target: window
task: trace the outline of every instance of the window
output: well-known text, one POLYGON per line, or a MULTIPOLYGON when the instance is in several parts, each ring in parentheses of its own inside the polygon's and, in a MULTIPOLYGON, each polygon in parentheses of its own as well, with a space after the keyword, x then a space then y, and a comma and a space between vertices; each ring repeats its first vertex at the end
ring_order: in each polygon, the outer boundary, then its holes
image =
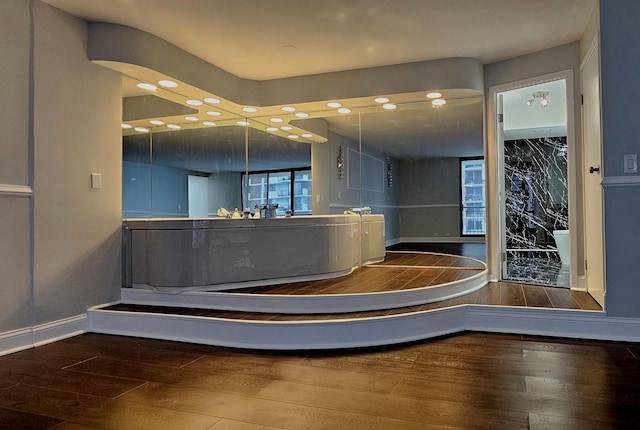
POLYGON ((462 235, 485 235, 485 168, 483 159, 461 159, 461 196, 462 218, 462 235))
MULTIPOLYGON (((268 204, 278 204, 277 215, 282 216, 285 210, 291 209, 295 215, 312 214, 311 201, 311 170, 307 168, 305 169, 297 169, 250 173, 248 177, 248 187, 247 194, 245 198, 244 207, 253 210, 256 205, 268 204)), ((242 184, 245 184, 245 175, 243 174, 242 184)))

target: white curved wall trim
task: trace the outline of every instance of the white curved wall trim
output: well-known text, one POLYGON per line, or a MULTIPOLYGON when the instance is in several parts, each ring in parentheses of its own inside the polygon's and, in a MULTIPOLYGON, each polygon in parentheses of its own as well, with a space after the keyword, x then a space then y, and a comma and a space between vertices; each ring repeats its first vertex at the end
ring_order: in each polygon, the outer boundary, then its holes
POLYGON ((640 186, 640 176, 634 175, 628 176, 620 176, 604 177, 601 184, 604 188, 615 187, 640 186))
POLYGON ((33 195, 33 189, 29 186, 20 185, 4 184, 0 184, 0 195, 8 195, 22 197, 29 197, 33 195))

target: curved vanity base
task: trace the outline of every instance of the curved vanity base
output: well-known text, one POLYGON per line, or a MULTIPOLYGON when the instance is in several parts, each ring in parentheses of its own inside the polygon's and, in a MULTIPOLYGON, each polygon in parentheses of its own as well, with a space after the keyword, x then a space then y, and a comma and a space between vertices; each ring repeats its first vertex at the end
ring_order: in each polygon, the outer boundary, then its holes
POLYGON ((173 297, 177 295, 188 295, 189 292, 205 292, 228 291, 238 289, 251 288, 274 285, 285 283, 315 281, 331 279, 342 277, 351 274, 357 267, 355 266, 349 269, 333 272, 316 275, 306 275, 290 277, 251 281, 207 285, 176 288, 174 287, 157 287, 147 284, 140 284, 136 283, 132 284, 132 288, 123 288, 122 296, 135 297, 138 292, 144 295, 144 291, 157 294, 162 293, 168 294, 173 297), (132 289, 136 292, 129 294, 132 289))

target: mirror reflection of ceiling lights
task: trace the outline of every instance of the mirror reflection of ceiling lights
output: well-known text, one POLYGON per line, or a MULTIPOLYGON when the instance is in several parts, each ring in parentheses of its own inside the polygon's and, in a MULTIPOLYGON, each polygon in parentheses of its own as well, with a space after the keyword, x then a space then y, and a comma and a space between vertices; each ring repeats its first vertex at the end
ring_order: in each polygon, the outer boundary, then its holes
POLYGON ((528 106, 532 106, 538 98, 539 99, 540 99, 539 105, 544 108, 548 106, 549 104, 548 95, 549 97, 549 92, 547 91, 537 91, 532 94, 532 98, 527 100, 526 103, 528 106))
POLYGON ((390 96, 367 97, 337 101, 301 103, 298 107, 290 105, 261 107, 253 106, 241 106, 229 101, 206 94, 194 87, 171 79, 160 79, 153 83, 140 80, 134 77, 124 76, 123 80, 129 88, 143 90, 133 95, 129 89, 128 96, 133 97, 149 94, 193 109, 192 114, 182 115, 157 116, 150 118, 125 118, 121 126, 124 135, 131 134, 220 126, 236 125, 255 128, 296 141, 324 143, 328 139, 304 129, 304 124, 298 123, 294 125, 291 121, 326 117, 334 115, 345 115, 351 113, 354 109, 379 107, 389 111, 394 110, 401 106, 420 102, 426 95, 435 109, 447 103, 441 92, 432 91, 425 93, 398 94, 390 96), (210 117, 216 117, 216 122, 212 121, 210 117), (391 101, 392 97, 397 100, 391 101))

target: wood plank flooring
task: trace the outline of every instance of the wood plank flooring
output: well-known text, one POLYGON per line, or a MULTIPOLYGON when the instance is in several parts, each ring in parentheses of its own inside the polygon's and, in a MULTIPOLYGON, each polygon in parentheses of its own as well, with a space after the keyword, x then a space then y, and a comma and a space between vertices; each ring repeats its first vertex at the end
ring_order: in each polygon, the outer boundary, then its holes
POLYGON ((427 287, 470 277, 485 269, 484 264, 480 262, 469 258, 458 256, 429 253, 388 252, 384 262, 359 268, 347 276, 317 281, 309 281, 229 290, 228 293, 287 295, 351 294, 403 290, 427 287))
POLYGON ((133 429, 173 430, 366 429, 640 429, 640 344, 470 333, 417 343, 377 349, 286 353, 246 351, 147 339, 91 334, 86 334, 0 358, 0 429, 112 430, 133 429))

